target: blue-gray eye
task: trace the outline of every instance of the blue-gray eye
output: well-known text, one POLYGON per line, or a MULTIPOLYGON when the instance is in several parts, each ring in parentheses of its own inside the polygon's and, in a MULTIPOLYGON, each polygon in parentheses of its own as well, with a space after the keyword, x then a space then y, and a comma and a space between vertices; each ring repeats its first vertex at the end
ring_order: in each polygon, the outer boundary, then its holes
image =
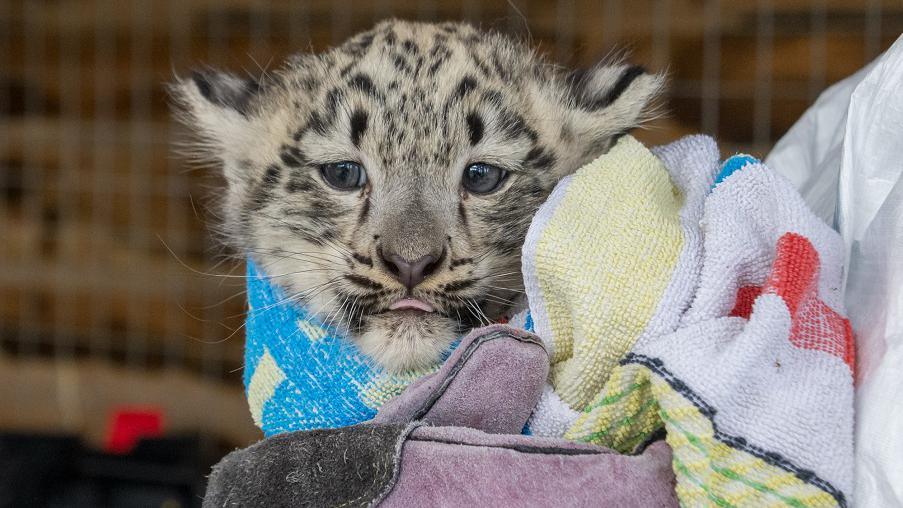
POLYGON ((476 194, 488 194, 498 189, 507 175, 506 171, 500 168, 484 163, 477 163, 469 165, 465 170, 462 181, 463 187, 469 192, 476 194))
POLYGON ((360 164, 349 161, 344 161, 335 163, 327 163, 320 166, 320 172, 324 180, 328 184, 334 188, 347 191, 359 188, 366 184, 366 173, 364 169, 360 164))

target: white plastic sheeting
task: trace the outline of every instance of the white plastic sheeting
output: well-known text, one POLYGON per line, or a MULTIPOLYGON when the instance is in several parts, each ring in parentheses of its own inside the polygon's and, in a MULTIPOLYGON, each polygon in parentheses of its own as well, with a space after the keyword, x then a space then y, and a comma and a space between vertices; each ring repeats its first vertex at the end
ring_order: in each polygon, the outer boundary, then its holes
POLYGON ((841 232, 847 248, 846 307, 857 336, 856 461, 856 483, 854 499, 856 506, 903 506, 903 39, 903 35, 887 52, 855 74, 828 89, 778 143, 766 160, 767 164, 793 181, 816 213, 841 232))

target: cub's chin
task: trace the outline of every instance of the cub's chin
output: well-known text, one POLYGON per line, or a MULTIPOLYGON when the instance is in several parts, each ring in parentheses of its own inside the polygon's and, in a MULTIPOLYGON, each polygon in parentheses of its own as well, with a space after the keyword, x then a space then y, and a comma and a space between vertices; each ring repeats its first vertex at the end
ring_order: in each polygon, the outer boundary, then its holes
POLYGON ((367 318, 365 326, 355 340, 362 352, 388 371, 397 373, 429 367, 438 363, 442 355, 457 337, 457 323, 453 320, 437 314, 416 310, 395 310, 372 315, 367 318))

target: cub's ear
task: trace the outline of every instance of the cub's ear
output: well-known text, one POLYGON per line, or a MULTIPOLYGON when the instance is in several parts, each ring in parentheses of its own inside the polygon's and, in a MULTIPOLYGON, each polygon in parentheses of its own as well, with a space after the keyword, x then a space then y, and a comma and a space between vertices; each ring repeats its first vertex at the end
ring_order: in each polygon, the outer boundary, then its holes
POLYGON ((566 80, 564 99, 571 112, 570 116, 572 131, 582 144, 588 143, 588 149, 607 150, 618 137, 655 116, 656 100, 664 89, 665 75, 648 73, 643 67, 621 63, 607 63, 603 62, 592 68, 571 73, 566 80))
POLYGON ((196 71, 191 74, 191 80, 199 93, 205 100, 214 105, 233 110, 243 115, 247 115, 251 99, 257 94, 260 89, 259 83, 251 79, 242 79, 228 73, 212 70, 196 71))
POLYGON ((260 86, 255 80, 243 79, 228 73, 208 69, 208 70, 193 72, 189 78, 178 78, 168 86, 174 101, 174 107, 176 118, 196 135, 198 141, 192 145, 197 150, 194 155, 222 159, 228 155, 230 151, 247 143, 250 137, 250 118, 255 99, 260 92, 260 86))

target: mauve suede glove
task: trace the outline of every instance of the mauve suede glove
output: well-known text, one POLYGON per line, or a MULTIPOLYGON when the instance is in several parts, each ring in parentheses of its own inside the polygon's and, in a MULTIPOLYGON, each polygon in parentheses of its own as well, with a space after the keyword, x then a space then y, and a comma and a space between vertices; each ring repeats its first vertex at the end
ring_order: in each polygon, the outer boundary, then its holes
POLYGON ((460 426, 500 434, 520 434, 539 399, 549 368, 548 354, 538 337, 528 332, 503 325, 494 325, 474 330, 463 339, 458 347, 438 371, 414 382, 403 393, 384 404, 372 422, 381 424, 419 421, 436 426, 460 426))

